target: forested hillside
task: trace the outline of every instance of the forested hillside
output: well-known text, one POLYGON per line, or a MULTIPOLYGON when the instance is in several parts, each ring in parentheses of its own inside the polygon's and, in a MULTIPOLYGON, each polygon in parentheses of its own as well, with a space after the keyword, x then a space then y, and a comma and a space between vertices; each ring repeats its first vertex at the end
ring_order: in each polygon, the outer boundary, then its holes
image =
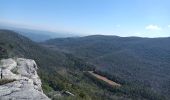
MULTIPOLYGON (((142 100, 164 100, 167 98, 166 97, 153 91, 152 89, 144 86, 140 84, 133 84, 118 76, 114 76, 113 74, 108 74, 96 69, 95 71, 94 67, 98 64, 94 65, 90 62, 75 56, 69 53, 66 53, 62 51, 56 50, 52 50, 48 48, 43 47, 36 43, 23 36, 20 35, 12 31, 6 30, 0 30, 0 49, 1 59, 6 58, 13 57, 11 58, 19 57, 30 58, 35 60, 38 65, 38 73, 41 79, 43 84, 42 86, 44 91, 48 96, 54 100, 110 100, 137 100, 135 99, 142 100), (87 71, 91 71, 92 70, 97 74, 101 75, 108 78, 113 81, 118 82, 116 83, 121 84, 121 87, 115 87, 111 86, 103 81, 98 79, 87 72, 87 71), (70 93, 73 95, 68 95, 68 93, 70 93)), ((124 75, 128 75, 125 72, 124 75)))
POLYGON ((46 41, 43 45, 50 48, 54 50, 61 50, 64 52, 70 53, 76 56, 88 61, 90 63, 94 64, 99 71, 112 78, 122 79, 127 82, 139 84, 149 88, 154 91, 165 96, 169 97, 170 91, 170 86, 169 88, 170 80, 170 45, 170 38, 150 38, 128 37, 106 36, 95 35, 94 36, 90 36, 77 38, 59 38, 46 41))

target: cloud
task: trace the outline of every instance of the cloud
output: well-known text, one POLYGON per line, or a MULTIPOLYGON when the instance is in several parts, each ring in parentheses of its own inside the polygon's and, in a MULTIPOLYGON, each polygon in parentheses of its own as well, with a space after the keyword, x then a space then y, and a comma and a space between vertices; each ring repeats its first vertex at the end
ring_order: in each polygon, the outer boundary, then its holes
POLYGON ((170 28, 170 25, 167 26, 170 28))
POLYGON ((144 28, 148 30, 154 30, 152 31, 157 30, 162 30, 162 28, 156 25, 149 25, 144 28))

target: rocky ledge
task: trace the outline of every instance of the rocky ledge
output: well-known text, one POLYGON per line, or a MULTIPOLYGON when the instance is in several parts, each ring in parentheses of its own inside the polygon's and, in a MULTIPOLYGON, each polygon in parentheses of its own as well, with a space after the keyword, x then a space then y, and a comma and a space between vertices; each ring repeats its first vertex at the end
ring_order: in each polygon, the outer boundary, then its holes
POLYGON ((41 81, 38 75, 36 69, 37 71, 37 66, 34 60, 21 58, 17 58, 13 59, 11 58, 9 59, 4 59, 0 61, 0 100, 49 100, 49 99, 43 92, 41 86, 41 81))

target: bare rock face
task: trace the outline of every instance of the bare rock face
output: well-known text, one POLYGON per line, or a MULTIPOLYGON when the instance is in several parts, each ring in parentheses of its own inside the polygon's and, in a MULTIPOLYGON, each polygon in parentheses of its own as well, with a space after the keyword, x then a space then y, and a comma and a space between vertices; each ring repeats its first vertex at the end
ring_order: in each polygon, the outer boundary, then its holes
POLYGON ((10 58, 11 59, 4 59, 0 61, 0 100, 49 100, 49 98, 44 94, 43 93, 41 86, 41 81, 38 75, 36 69, 37 71, 37 66, 34 60, 29 59, 19 58, 14 59, 10 58))

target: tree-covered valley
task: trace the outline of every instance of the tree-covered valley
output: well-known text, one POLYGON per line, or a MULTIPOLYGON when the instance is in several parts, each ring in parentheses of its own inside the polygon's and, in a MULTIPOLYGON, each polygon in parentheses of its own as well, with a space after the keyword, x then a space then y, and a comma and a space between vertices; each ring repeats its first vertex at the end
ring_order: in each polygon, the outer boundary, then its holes
POLYGON ((92 36, 83 37, 75 38, 67 38, 61 39, 61 38, 49 40, 43 43, 44 46, 50 48, 54 50, 61 50, 64 52, 70 53, 77 57, 83 59, 96 66, 96 69, 100 71, 100 72, 104 72, 106 76, 111 77, 112 77, 117 80, 119 79, 123 79, 123 81, 128 82, 135 84, 139 84, 149 88, 154 91, 160 94, 165 95, 169 98, 169 90, 170 90, 169 86, 170 74, 169 75, 170 67, 170 60, 169 62, 170 56, 170 48, 168 43, 170 42, 170 38, 151 38, 129 37, 107 36, 97 35, 92 36))
POLYGON ((128 38, 105 36, 93 36, 70 38, 58 38, 40 43, 33 42, 33 41, 15 32, 8 30, 0 30, 0 59, 12 57, 13 58, 17 57, 21 57, 30 59, 34 59, 38 65, 38 73, 40 77, 43 84, 42 87, 45 94, 53 100, 168 100, 170 91, 170 86, 169 88, 170 80, 170 73, 169 75, 170 67, 170 52, 170 48, 168 44, 170 40, 169 38, 158 38, 154 39, 148 38, 126 37, 128 38), (92 71, 96 74, 103 76, 122 85, 120 87, 116 87, 112 86, 101 80, 100 80, 88 73, 88 71, 92 71), (68 95, 64 95, 65 91, 71 92, 74 96, 68 95), (60 96, 56 95, 58 94, 63 94, 60 96))

